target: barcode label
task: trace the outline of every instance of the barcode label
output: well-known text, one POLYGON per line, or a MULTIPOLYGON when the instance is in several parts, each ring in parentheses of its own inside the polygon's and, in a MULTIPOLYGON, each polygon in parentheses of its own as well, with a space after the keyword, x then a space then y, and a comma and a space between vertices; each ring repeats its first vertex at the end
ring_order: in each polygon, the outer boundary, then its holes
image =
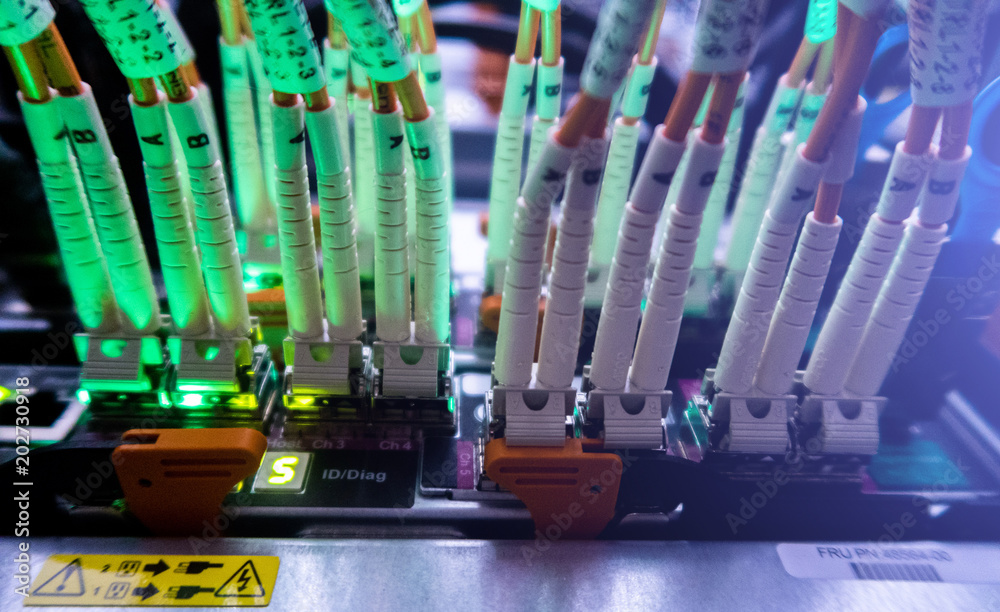
POLYGON ((878 563, 867 563, 851 562, 850 566, 856 578, 860 580, 895 581, 943 582, 935 567, 929 564, 900 564, 878 563))
POLYGON ((934 542, 867 542, 782 543, 777 545, 776 551, 786 572, 794 577, 804 579, 886 582, 910 582, 968 584, 1000 584, 1000 546, 993 544, 965 544, 934 542))

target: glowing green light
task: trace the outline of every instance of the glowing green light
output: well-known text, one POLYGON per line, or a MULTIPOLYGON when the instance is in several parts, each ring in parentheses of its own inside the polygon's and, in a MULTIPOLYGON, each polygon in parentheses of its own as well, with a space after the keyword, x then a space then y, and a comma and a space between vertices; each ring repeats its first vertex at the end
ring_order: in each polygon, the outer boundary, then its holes
POLYGON ((449 398, 448 399, 448 410, 450 413, 454 413, 456 408, 455 407, 455 398, 451 397, 449 398))
POLYGON ((6 387, 0 386, 0 403, 6 400, 13 395, 12 391, 6 387))
POLYGON ((168 408, 172 406, 172 403, 169 396, 168 392, 159 392, 159 400, 160 406, 164 408, 168 408))
POLYGON ((180 403, 181 406, 188 407, 196 407, 202 405, 203 397, 201 394, 185 394, 180 403))
POLYGON ((837 0, 810 0, 805 27, 805 34, 810 43, 819 44, 832 39, 836 33, 837 0))
POLYGON ((79 389, 76 394, 77 398, 81 403, 86 404, 90 404, 91 398, 89 391, 85 389, 79 389))
POLYGON ((299 463, 299 458, 294 456, 283 456, 273 461, 271 468, 271 472, 273 475, 268 478, 268 483, 274 485, 282 485, 291 481, 295 476, 295 471, 294 466, 299 463))

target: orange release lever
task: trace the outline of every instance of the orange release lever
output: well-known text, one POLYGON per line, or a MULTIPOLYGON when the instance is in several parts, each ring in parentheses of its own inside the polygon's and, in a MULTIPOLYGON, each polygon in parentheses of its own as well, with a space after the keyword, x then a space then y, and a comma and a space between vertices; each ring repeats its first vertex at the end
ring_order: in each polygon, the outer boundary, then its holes
POLYGON ((613 453, 583 452, 584 445, 595 446, 601 442, 568 438, 564 447, 508 447, 504 438, 491 440, 485 447, 485 470, 488 477, 516 495, 527 507, 535 523, 539 537, 546 536, 549 540, 594 538, 601 533, 614 516, 623 464, 619 456, 613 453))
POLYGON ((124 493, 128 509, 149 529, 159 535, 186 535, 200 532, 218 516, 224 498, 236 484, 257 471, 267 447, 267 440, 260 432, 245 428, 209 428, 205 429, 139 429, 126 431, 122 437, 123 441, 132 443, 118 446, 112 453, 112 461, 124 493))

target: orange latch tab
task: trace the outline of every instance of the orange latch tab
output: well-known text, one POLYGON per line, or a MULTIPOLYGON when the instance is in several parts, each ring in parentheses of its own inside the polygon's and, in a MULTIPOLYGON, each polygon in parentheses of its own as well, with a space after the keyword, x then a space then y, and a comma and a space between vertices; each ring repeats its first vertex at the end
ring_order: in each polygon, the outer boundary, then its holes
POLYGON ((508 447, 504 438, 490 441, 485 448, 485 470, 488 477, 517 496, 527 506, 540 535, 551 540, 593 538, 600 534, 614 516, 623 464, 619 456, 611 453, 583 452, 584 440, 568 438, 564 447, 508 447))
POLYGON ((257 471, 267 447, 267 440, 259 431, 243 428, 209 428, 205 429, 139 429, 126 431, 122 437, 125 444, 118 446, 111 455, 129 509, 148 529, 159 535, 181 535, 199 533, 220 515, 220 507, 227 493, 238 483, 257 471))

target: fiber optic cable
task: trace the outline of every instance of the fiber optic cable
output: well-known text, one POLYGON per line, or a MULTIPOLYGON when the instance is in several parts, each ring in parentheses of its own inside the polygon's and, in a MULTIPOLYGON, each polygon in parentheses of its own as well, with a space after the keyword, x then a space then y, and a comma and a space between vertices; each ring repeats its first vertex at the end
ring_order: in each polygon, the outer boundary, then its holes
MULTIPOLYGON (((830 157, 829 153, 847 117, 856 109, 858 95, 878 39, 880 16, 886 5, 883 0, 840 3, 837 25, 838 32, 844 35, 842 52, 838 52, 840 69, 835 71, 831 91, 806 142, 793 153, 794 158, 770 200, 723 344, 714 380, 716 389, 743 395, 751 390, 775 308, 778 302, 789 258, 802 217, 813 202, 830 157)), ((831 219, 825 209, 814 213, 815 220, 828 224, 835 223, 836 215, 831 219)))
MULTIPOLYGON (((573 152, 584 138, 603 139, 612 98, 624 80, 653 12, 655 0, 645 0, 639 3, 614 0, 602 6, 593 43, 588 51, 581 80, 581 91, 559 128, 551 132, 536 166, 530 169, 517 204, 513 237, 505 274, 494 373, 497 383, 503 385, 526 385, 531 381, 534 347, 529 339, 535 337, 540 286, 551 204, 562 187, 571 164, 573 152)), ((585 282, 588 253, 584 253, 583 263, 554 261, 548 306, 554 298, 571 305, 570 309, 558 313, 564 323, 582 316, 582 288, 585 282), (563 289, 567 294, 564 300, 554 295, 563 289)), ((542 344, 557 352, 557 359, 572 360, 579 340, 579 323, 571 336, 567 344, 558 341, 563 336, 554 334, 560 327, 551 327, 554 342, 547 343, 544 325, 542 344)), ((570 239, 578 221, 564 216, 560 222, 557 243, 570 239)), ((588 190, 587 201, 580 203, 581 215, 592 220, 597 190, 588 190)), ((539 363, 550 360, 547 352, 539 355, 539 363)), ((587 235, 585 241, 579 241, 588 251, 591 237, 587 235)))
POLYGON ((83 184, 68 139, 59 137, 64 128, 54 96, 45 77, 44 70, 33 41, 50 26, 55 13, 48 0, 40 0, 19 6, 9 3, 0 4, 0 21, 11 25, 0 32, 0 40, 18 82, 18 96, 28 133, 37 157, 40 175, 72 297, 84 329, 91 333, 106 335, 118 330, 122 314, 117 305, 105 259, 100 247, 83 184))
POLYGON ((591 383, 600 390, 622 390, 628 381, 634 391, 661 391, 665 388, 677 338, 691 266, 702 217, 725 147, 725 133, 762 24, 767 3, 750 0, 731 6, 725 2, 704 2, 696 26, 694 46, 695 61, 680 87, 662 126, 657 128, 640 170, 621 224, 610 279, 605 294, 591 368, 591 383), (670 207, 665 232, 638 337, 634 332, 639 321, 642 295, 655 227, 682 157, 689 145, 692 152, 670 207), (703 124, 688 145, 688 134, 714 76, 715 82, 703 124), (728 28, 723 17, 731 7, 736 13, 740 27, 728 28))

